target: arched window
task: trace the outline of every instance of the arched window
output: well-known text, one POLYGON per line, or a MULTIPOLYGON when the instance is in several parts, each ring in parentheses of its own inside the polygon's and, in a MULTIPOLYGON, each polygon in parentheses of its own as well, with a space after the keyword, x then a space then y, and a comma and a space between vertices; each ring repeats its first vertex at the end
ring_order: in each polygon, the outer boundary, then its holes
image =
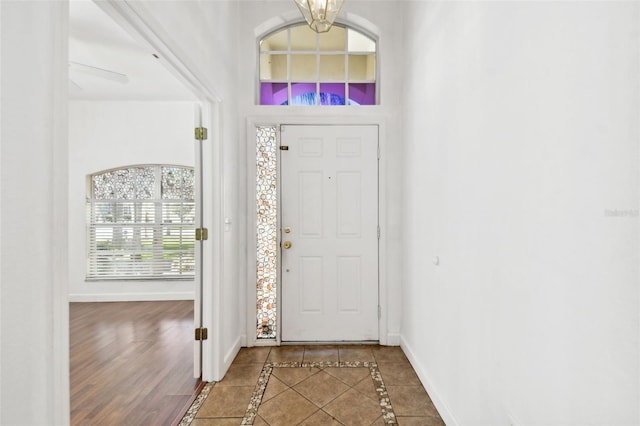
POLYGON ((373 105, 377 104, 376 89, 377 74, 376 69, 376 41, 359 31, 336 23, 328 33, 316 33, 303 23, 292 25, 269 34, 260 41, 259 52, 259 67, 260 105, 373 105))
POLYGON ((195 230, 194 168, 169 165, 141 165, 108 170, 91 175, 88 180, 87 219, 88 253, 87 280, 132 279, 156 280, 161 279, 193 279, 195 262, 194 252, 195 230))

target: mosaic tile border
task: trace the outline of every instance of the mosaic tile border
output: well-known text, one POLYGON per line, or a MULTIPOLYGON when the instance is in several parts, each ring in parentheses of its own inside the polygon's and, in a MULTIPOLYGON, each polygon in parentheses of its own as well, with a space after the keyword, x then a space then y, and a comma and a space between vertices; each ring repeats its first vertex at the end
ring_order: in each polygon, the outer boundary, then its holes
POLYGON ((360 362, 284 362, 280 363, 266 362, 259 377, 246 412, 242 420, 241 425, 253 425, 270 377, 274 368, 318 368, 322 369, 331 367, 336 368, 360 368, 365 367, 369 368, 371 377, 379 397, 379 403, 384 422, 386 424, 397 424, 396 417, 391 404, 387 390, 376 362, 360 362))
POLYGON ((188 426, 192 423, 201 407, 204 402, 208 396, 211 390, 214 386, 216 382, 207 382, 198 396, 194 401, 178 425, 179 426, 188 426))

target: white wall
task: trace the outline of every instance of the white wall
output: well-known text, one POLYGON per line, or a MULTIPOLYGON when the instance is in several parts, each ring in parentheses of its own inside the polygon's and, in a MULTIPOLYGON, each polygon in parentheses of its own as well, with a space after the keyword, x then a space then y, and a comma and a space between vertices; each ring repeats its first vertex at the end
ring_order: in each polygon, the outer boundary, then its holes
MULTIPOLYGON (((211 329, 213 337, 205 343, 205 352, 213 351, 222 364, 212 366, 213 376, 204 378, 218 380, 223 376, 239 349, 245 328, 245 301, 241 296, 240 273, 244 274, 240 260, 243 228, 241 218, 243 213, 237 209, 241 193, 238 187, 238 178, 240 174, 238 150, 239 146, 237 120, 237 93, 239 85, 245 84, 238 79, 236 45, 238 1, 132 1, 138 13, 145 18, 154 33, 160 36, 184 64, 209 88, 217 94, 220 102, 215 105, 210 118, 213 123, 210 133, 210 143, 216 144, 218 156, 207 159, 215 170, 223 169, 221 182, 213 182, 212 191, 220 191, 221 199, 213 207, 219 210, 216 214, 221 223, 210 224, 210 229, 222 229, 221 235, 209 234, 213 256, 220 256, 222 260, 214 272, 213 293, 203 295, 213 306, 212 312, 204 312, 205 325, 211 329)), ((215 259, 208 259, 213 264, 215 259)))
POLYGON ((404 98, 406 149, 404 154, 406 199, 405 220, 406 251, 402 343, 448 425, 637 425, 640 421, 638 410, 638 254, 639 31, 639 3, 633 2, 408 2, 403 26, 407 42, 404 98), (629 216, 607 217, 607 210, 629 210, 629 216), (439 255, 439 267, 430 261, 439 255))
POLYGON ((67 159, 66 144, 66 21, 67 17, 66 4, 59 2, 21 2, 1 1, 0 6, 1 120, 0 181, 0 425, 61 425, 69 422, 68 392, 63 391, 68 388, 68 310, 66 302, 67 203, 66 178, 67 159))
MULTIPOLYGON (((346 1, 340 14, 340 22, 359 27, 379 37, 379 53, 380 105, 357 108, 305 107, 284 108, 280 107, 256 106, 257 41, 259 37, 286 23, 299 22, 303 19, 294 3, 289 0, 268 2, 248 0, 239 2, 241 20, 237 23, 238 63, 238 87, 239 111, 237 125, 243 130, 240 146, 241 175, 240 179, 241 203, 240 212, 244 224, 248 220, 245 213, 253 209, 248 203, 247 189, 252 189, 253 182, 247 182, 246 159, 250 155, 246 148, 254 143, 253 135, 248 135, 246 130, 247 117, 261 124, 298 123, 360 123, 382 124, 380 137, 385 147, 382 160, 387 179, 381 183, 381 190, 386 193, 387 203, 381 207, 381 224, 385 256, 381 260, 381 273, 387 285, 386 293, 382 295, 384 332, 380 339, 389 344, 399 344, 401 311, 402 201, 402 130, 401 126, 402 48, 402 29, 397 24, 402 16, 397 1, 377 1, 353 0, 346 1)), ((250 291, 256 280, 247 279, 247 271, 252 271, 253 265, 245 261, 241 266, 248 291, 245 305, 250 308, 246 318, 256 318, 251 301, 255 297, 250 291)), ((249 225, 246 231, 249 239, 253 237, 255 231, 249 225)), ((242 247, 246 250, 244 258, 251 258, 250 247, 242 247)), ((250 321, 249 328, 254 327, 250 321)))
POLYGON ((75 301, 189 300, 194 298, 194 281, 86 281, 86 214, 87 176, 104 170, 137 164, 173 164, 193 167, 195 163, 195 150, 193 137, 194 119, 194 106, 193 102, 125 101, 71 101, 69 108, 69 300, 75 301))

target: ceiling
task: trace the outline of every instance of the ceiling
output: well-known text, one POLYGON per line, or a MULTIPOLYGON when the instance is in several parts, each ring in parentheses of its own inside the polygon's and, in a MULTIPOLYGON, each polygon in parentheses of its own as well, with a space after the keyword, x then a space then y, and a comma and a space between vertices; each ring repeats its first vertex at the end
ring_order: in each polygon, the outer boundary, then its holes
POLYGON ((70 79, 69 94, 71 100, 152 100, 191 101, 196 99, 159 61, 149 47, 132 37, 91 0, 71 0, 69 6, 69 75, 70 79))

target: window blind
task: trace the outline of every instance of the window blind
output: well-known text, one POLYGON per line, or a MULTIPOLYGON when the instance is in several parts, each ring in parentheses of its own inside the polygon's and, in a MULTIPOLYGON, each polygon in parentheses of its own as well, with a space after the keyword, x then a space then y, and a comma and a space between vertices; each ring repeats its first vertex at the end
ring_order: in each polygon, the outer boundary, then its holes
POLYGON ((193 279, 195 270, 195 204, 193 200, 160 199, 124 200, 87 199, 88 253, 87 280, 129 279, 193 279))

